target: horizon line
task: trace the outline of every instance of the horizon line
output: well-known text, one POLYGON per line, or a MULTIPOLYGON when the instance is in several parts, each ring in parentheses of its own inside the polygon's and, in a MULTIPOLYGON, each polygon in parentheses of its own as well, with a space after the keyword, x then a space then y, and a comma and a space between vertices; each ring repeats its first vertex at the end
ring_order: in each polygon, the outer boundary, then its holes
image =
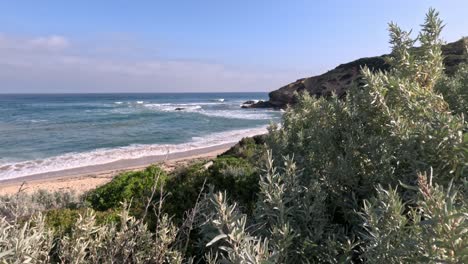
POLYGON ((138 94, 201 94, 216 93, 220 94, 239 93, 268 93, 272 91, 255 91, 257 92, 248 91, 228 92, 224 91, 222 92, 46 92, 40 93, 34 92, 30 93, 26 92, 14 93, 6 93, 0 92, 0 95, 63 95, 84 94, 138 94))

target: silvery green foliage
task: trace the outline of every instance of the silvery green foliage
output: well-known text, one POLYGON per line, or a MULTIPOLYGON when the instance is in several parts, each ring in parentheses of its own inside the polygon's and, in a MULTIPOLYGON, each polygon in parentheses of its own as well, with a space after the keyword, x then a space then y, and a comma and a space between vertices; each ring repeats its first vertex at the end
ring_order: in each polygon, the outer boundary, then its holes
POLYGON ((427 15, 421 31, 417 39, 421 44, 421 49, 415 49, 408 43, 401 40, 400 30, 394 23, 390 27, 391 44, 394 44, 393 54, 397 54, 390 61, 394 68, 388 73, 373 73, 368 69, 363 70, 364 79, 366 83, 366 91, 362 91, 350 97, 350 101, 360 113, 368 113, 373 112, 378 119, 368 120, 370 126, 384 126, 384 136, 389 139, 388 143, 395 169, 394 175, 403 181, 410 183, 415 181, 414 175, 421 171, 428 171, 431 167, 439 177, 435 181, 443 183, 449 182, 453 177, 460 179, 466 169, 466 142, 463 142, 463 132, 468 127, 462 116, 452 114, 447 103, 434 87, 442 76, 443 68, 440 34, 442 27, 442 22, 438 17, 438 13, 431 9, 427 15), (398 54, 408 54, 403 56, 398 54))
POLYGON ((128 207, 124 207, 120 214, 120 223, 97 224, 93 210, 88 210, 85 215, 81 215, 75 224, 71 233, 54 239, 54 233, 50 228, 46 227, 45 220, 40 213, 23 222, 16 221, 12 223, 4 220, 0 220, 0 263, 50 263, 52 255, 62 263, 179 263, 183 262, 182 254, 172 248, 175 243, 177 233, 177 229, 166 215, 159 217, 155 233, 148 231, 146 224, 129 215, 128 207))
POLYGON ((22 223, 19 221, 12 222, 8 221, 4 218, 0 218, 0 263, 47 263, 50 259, 49 253, 53 245, 53 232, 45 226, 45 222, 43 214, 39 213, 31 219, 22 223))
MULTIPOLYGON (((419 194, 412 200, 404 201, 396 187, 385 189, 379 186, 376 190, 376 196, 364 202, 363 208, 360 214, 362 227, 359 240, 343 239, 344 235, 336 232, 331 236, 322 240, 321 245, 314 245, 314 233, 301 233, 313 226, 302 227, 295 224, 309 219, 300 213, 288 197, 293 197, 295 194, 286 194, 282 191, 288 189, 287 185, 295 181, 290 179, 297 177, 293 164, 289 163, 286 167, 292 169, 289 180, 287 174, 278 174, 273 167, 262 177, 261 184, 262 192, 260 196, 255 225, 246 227, 246 216, 239 213, 235 205, 228 205, 224 194, 220 193, 214 195, 211 201, 216 209, 209 224, 217 229, 207 247, 215 247, 206 257, 208 263, 385 263, 466 263, 468 259, 468 213, 467 200, 468 182, 464 180, 464 185, 453 186, 451 181, 447 188, 433 183, 432 171, 429 177, 419 173, 417 187, 402 184, 404 188, 412 189, 419 194), (255 230, 260 235, 254 236, 246 230, 255 230), (303 243, 313 245, 310 249, 302 247, 303 243), (291 203, 285 206, 286 200, 291 203), (293 212, 299 214, 294 217, 293 212)), ((294 198, 300 208, 300 196, 294 198)), ((310 216, 316 216, 311 211, 310 216)))
POLYGON ((450 77, 446 76, 441 80, 437 84, 435 88, 438 92, 442 94, 445 100, 449 104, 450 110, 457 114, 463 114, 466 120, 468 113, 468 65, 462 65, 454 75, 450 77))
POLYGON ((96 225, 94 214, 90 209, 86 215, 79 218, 70 236, 66 236, 60 241, 59 248, 60 248, 59 255, 62 262, 67 263, 182 263, 182 257, 180 253, 171 249, 171 245, 175 242, 177 231, 176 227, 172 224, 167 216, 163 215, 159 220, 155 233, 150 232, 142 221, 136 219, 128 214, 128 210, 124 209, 120 214, 120 224, 112 223, 101 225, 96 225))
POLYGON ((247 230, 247 216, 239 212, 236 204, 229 205, 225 193, 220 192, 215 194, 211 194, 209 200, 213 210, 210 214, 205 216, 207 220, 204 231, 207 236, 207 230, 211 229, 210 233, 211 239, 206 245, 212 251, 206 255, 207 263, 250 263, 254 264, 265 263, 273 263, 272 258, 272 253, 269 249, 268 239, 262 239, 251 235, 247 230))
POLYGON ((363 236, 367 242, 362 258, 370 263, 468 263, 468 215, 467 198, 451 182, 446 189, 436 184, 433 187, 430 179, 428 183, 426 175, 419 175, 418 199, 411 204, 403 201, 395 188, 384 189, 379 186, 377 196, 369 201, 365 201, 363 212, 364 224, 367 232, 363 236))
POLYGON ((62 191, 50 192, 43 190, 39 190, 30 194, 25 192, 20 189, 17 194, 0 196, 0 217, 4 217, 8 220, 13 220, 18 218, 32 215, 37 212, 53 209, 65 207, 72 205, 78 205, 80 201, 79 197, 74 192, 62 191))
POLYGON ((389 61, 394 68, 388 72, 374 72, 366 68, 362 70, 364 87, 356 87, 350 90, 345 102, 335 96, 328 98, 313 98, 307 94, 299 95, 299 103, 285 113, 280 129, 272 128, 269 137, 269 145, 277 155, 294 155, 298 167, 303 170, 303 182, 318 182, 330 199, 330 214, 342 213, 344 218, 354 222, 352 209, 356 199, 370 198, 374 193, 374 186, 378 184, 385 186, 396 183, 400 180, 408 184, 414 184, 418 172, 430 170, 431 166, 438 177, 435 181, 441 183, 447 183, 453 178, 459 181, 467 169, 466 154, 467 142, 463 140, 463 131, 468 128, 463 116, 453 114, 442 96, 434 90, 434 86, 441 76, 443 68, 439 35, 443 25, 435 11, 430 10, 422 27, 422 31, 415 40, 411 39, 409 33, 402 30, 394 24, 390 25, 390 42, 393 46, 392 56, 389 61), (419 49, 414 49, 413 45, 417 39, 423 46, 419 49))
POLYGON ((392 188, 386 190, 379 186, 377 190, 377 195, 369 201, 365 201, 364 206, 364 226, 367 231, 363 236, 367 241, 364 257, 370 262, 384 262, 397 263, 407 257, 406 254, 413 254, 410 252, 416 252, 416 245, 409 239, 415 235, 411 220, 408 216, 417 216, 417 222, 419 217, 412 211, 405 215, 406 208, 396 189, 392 188))
POLYGON ((443 72, 443 59, 441 47, 443 43, 440 39, 440 35, 443 28, 443 23, 438 14, 434 9, 430 9, 427 14, 421 30, 416 39, 411 39, 411 31, 405 31, 400 28, 393 22, 389 24, 390 38, 390 43, 393 48, 389 62, 393 67, 393 72, 397 74, 400 78, 409 79, 428 89, 432 89, 443 72), (421 44, 419 49, 415 50, 413 46, 418 40, 421 44))
MULTIPOLYGON (((328 222, 323 212, 326 195, 312 183, 307 186, 301 184, 300 179, 302 175, 297 169, 291 157, 284 158, 284 167, 279 171, 275 168, 270 151, 267 168, 259 181, 260 191, 256 209, 251 221, 247 221, 247 216, 241 213, 235 204, 229 206, 225 193, 211 194, 210 202, 212 206, 205 215, 207 220, 201 232, 210 238, 205 245, 212 250, 207 258, 209 263, 219 262, 224 263, 309 263, 314 261, 311 257, 311 252, 316 253, 321 250, 326 250, 326 246, 317 246, 316 242, 323 238, 324 230, 328 222)), ((341 250, 342 245, 333 245, 341 250)), ((329 259, 336 259, 335 255, 329 259)))
MULTIPOLYGON (((394 263, 411 262, 464 262, 468 253, 466 249, 466 196, 460 196, 461 203, 455 203, 451 190, 445 191, 440 187, 452 181, 459 185, 466 176, 468 141, 462 139, 467 126, 463 116, 452 112, 444 98, 434 87, 441 77, 443 70, 440 35, 443 26, 436 11, 430 10, 417 38, 412 40, 410 32, 405 32, 394 24, 390 24, 390 35, 393 52, 389 62, 394 68, 388 72, 373 72, 365 67, 362 71, 364 86, 352 89, 344 102, 335 96, 328 98, 313 98, 305 93, 299 95, 298 103, 284 114, 281 126, 273 126, 268 137, 268 145, 273 151, 266 173, 261 177, 259 198, 252 227, 241 227, 243 236, 254 237, 256 242, 268 239, 269 260, 279 263, 312 262, 330 263, 359 262, 379 263, 386 261, 394 263), (411 187, 421 182, 420 172, 434 171, 432 196, 417 198, 419 188, 394 189, 401 183, 411 187), (357 212, 365 200, 366 219, 362 219, 357 212), (281 161, 286 156, 285 163, 273 165, 273 159, 281 161), (421 46, 418 50, 412 47, 418 40, 421 46), (374 187, 379 186, 390 186, 389 191, 374 187)), ((217 242, 223 242, 228 233, 218 230, 217 242)), ((234 262, 230 255, 221 255, 222 260, 234 262)), ((233 250, 228 244, 224 244, 223 251, 233 250)), ((213 254, 211 260, 219 259, 220 255, 213 254)))
POLYGON ((311 182, 306 185, 301 182, 302 174, 297 168, 292 158, 284 157, 284 164, 280 172, 274 166, 271 152, 269 152, 266 173, 260 177, 260 192, 254 217, 255 217, 260 228, 258 233, 268 237, 272 248, 276 252, 275 259, 277 263, 282 263, 307 262, 308 257, 305 253, 307 247, 315 243, 322 238, 325 227, 329 222, 324 213, 324 202, 327 195, 320 190, 317 183, 311 182))

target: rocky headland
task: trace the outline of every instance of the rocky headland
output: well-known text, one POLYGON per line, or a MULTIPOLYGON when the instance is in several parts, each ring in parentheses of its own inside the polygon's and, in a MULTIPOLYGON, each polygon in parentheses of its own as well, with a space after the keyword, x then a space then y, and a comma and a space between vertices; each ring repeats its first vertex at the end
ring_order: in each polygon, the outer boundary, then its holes
MULTIPOLYGON (((298 80, 282 87, 269 93, 269 101, 262 101, 244 106, 248 108, 275 108, 279 109, 284 108, 296 102, 295 92, 307 91, 312 95, 319 97, 324 96, 329 96, 334 93, 341 97, 345 96, 348 89, 361 79, 360 69, 365 66, 374 71, 380 70, 384 71, 389 69, 390 66, 386 63, 385 57, 390 56, 387 54, 381 56, 362 58, 356 60, 348 63, 342 64, 331 70, 321 75, 304 78, 298 80)), ((468 36, 455 42, 449 43, 443 46, 442 51, 444 56, 445 72, 450 75, 455 72, 458 65, 463 62, 468 63, 468 36)))

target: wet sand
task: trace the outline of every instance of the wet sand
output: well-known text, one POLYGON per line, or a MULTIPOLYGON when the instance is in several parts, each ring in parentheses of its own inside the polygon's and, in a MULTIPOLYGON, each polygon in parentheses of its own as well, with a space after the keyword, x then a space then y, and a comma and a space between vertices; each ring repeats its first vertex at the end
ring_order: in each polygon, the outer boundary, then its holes
POLYGON ((165 169, 169 171, 176 167, 198 159, 209 159, 221 154, 227 150, 236 143, 230 143, 217 146, 209 147, 183 152, 164 155, 151 156, 134 159, 121 160, 105 164, 89 166, 59 171, 38 174, 12 179, 0 181, 0 195, 11 194, 17 193, 23 183, 23 190, 28 193, 43 189, 50 191, 71 190, 77 193, 82 193, 95 188, 110 181, 115 176, 123 172, 140 170, 152 164, 159 164, 165 169))

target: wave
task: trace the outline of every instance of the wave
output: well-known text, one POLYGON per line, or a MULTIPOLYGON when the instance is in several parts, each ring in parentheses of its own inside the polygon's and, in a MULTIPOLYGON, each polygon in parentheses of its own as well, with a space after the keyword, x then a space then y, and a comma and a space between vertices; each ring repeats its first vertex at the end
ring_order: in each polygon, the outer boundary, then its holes
POLYGON ((124 147, 114 148, 105 148, 83 153, 69 153, 58 156, 42 159, 10 163, 5 163, 0 165, 0 180, 11 179, 31 175, 77 168, 108 163, 121 160, 132 159, 158 155, 165 155, 169 153, 178 153, 230 143, 238 142, 241 138, 267 133, 267 126, 263 126, 251 129, 234 130, 225 132, 214 133, 201 137, 195 137, 189 142, 181 144, 161 144, 139 145, 132 145, 124 147))
POLYGON ((214 117, 219 117, 233 119, 265 120, 272 119, 272 111, 268 110, 264 110, 230 109, 224 110, 206 109, 202 106, 210 105, 214 103, 185 103, 179 104, 167 103, 165 104, 144 104, 144 107, 153 110, 164 112, 187 112, 196 113, 207 116, 214 117))
POLYGON ((270 112, 265 111, 259 112, 261 111, 252 111, 246 110, 242 109, 244 110, 226 110, 208 111, 204 111, 199 113, 201 114, 213 117, 219 117, 231 119, 238 119, 259 120, 268 120, 273 118, 273 117, 270 112))
POLYGON ((197 104, 174 104, 169 103, 165 104, 144 104, 144 107, 148 108, 148 109, 160 111, 165 112, 181 111, 188 112, 192 112, 203 109, 202 108, 202 106, 197 104))
POLYGON ((192 103, 147 103, 143 105, 146 106, 175 106, 173 107, 182 106, 194 106, 198 105, 203 106, 224 105, 226 104, 223 102, 194 102, 192 103))
POLYGON ((222 102, 226 101, 225 100, 224 98, 220 98, 218 99, 213 99, 213 101, 222 102))

